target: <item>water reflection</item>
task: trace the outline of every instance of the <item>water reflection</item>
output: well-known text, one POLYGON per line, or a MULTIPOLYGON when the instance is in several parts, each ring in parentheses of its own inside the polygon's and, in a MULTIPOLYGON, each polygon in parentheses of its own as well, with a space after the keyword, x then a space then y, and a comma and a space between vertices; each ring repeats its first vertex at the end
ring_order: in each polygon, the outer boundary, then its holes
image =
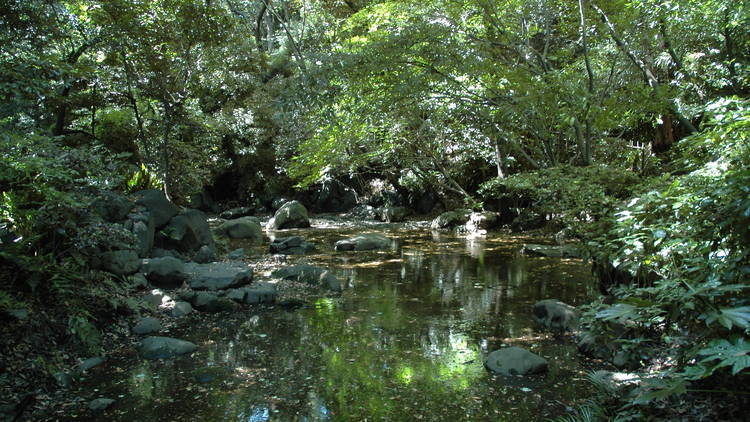
POLYGON ((398 247, 387 251, 333 254, 332 243, 353 233, 353 229, 292 231, 317 244, 319 254, 301 258, 330 268, 348 285, 340 298, 320 298, 308 307, 290 313, 279 309, 203 317, 179 335, 201 345, 193 357, 161 362, 129 362, 125 391, 115 375, 102 389, 125 396, 118 404, 124 412, 111 415, 113 420, 158 420, 165 414, 175 420, 306 421, 413 420, 418 416, 425 420, 543 420, 586 394, 573 345, 535 334, 531 321, 530 305, 536 300, 553 297, 575 305, 583 302, 590 293, 588 268, 578 261, 528 259, 515 253, 519 245, 501 238, 486 237, 466 239, 443 233, 389 231, 384 234, 399 239, 398 247), (482 366, 484 356, 504 343, 520 344, 550 359, 552 368, 546 377, 512 380, 492 378, 482 366), (204 367, 230 368, 205 385, 197 384, 190 371, 204 367))

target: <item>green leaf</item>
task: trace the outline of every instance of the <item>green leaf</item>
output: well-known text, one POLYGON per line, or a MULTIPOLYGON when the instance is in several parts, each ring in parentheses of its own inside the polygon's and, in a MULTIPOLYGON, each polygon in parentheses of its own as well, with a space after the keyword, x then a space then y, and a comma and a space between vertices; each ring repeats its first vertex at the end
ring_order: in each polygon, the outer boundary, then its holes
POLYGON ((721 361, 712 369, 715 370, 724 367, 732 367, 732 375, 735 375, 742 371, 746 368, 750 366, 750 344, 746 343, 744 338, 738 338, 734 344, 724 339, 718 339, 711 342, 708 347, 699 351, 697 355, 707 356, 699 362, 704 363, 717 360, 721 361))
POLYGON ((601 319, 607 321, 615 320, 619 321, 623 321, 637 316, 636 307, 632 305, 623 303, 618 303, 608 308, 601 310, 596 313, 596 318, 601 319))
POLYGON ((710 325, 716 321, 728 329, 732 329, 733 326, 737 326, 746 329, 750 327, 750 306, 742 306, 744 307, 732 308, 722 308, 717 312, 712 312, 706 316, 706 324, 710 325))

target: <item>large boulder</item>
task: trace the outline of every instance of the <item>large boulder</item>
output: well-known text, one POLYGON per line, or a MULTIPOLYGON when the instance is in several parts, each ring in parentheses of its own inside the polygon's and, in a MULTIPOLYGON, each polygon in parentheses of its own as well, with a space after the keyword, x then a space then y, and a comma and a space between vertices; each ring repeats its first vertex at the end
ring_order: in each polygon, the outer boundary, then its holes
POLYGON ((199 311, 212 313, 228 311, 233 311, 237 309, 238 305, 228 297, 222 297, 215 293, 202 291, 200 292, 195 292, 189 296, 185 296, 186 299, 189 299, 193 307, 199 311))
POLYGON ((211 230, 208 224, 206 215, 202 211, 195 209, 187 209, 182 211, 171 219, 167 225, 159 233, 159 245, 168 249, 175 249, 184 252, 193 252, 198 250, 203 246, 214 247, 214 241, 211 230))
POLYGON ((158 319, 151 317, 145 317, 138 321, 132 330, 135 334, 142 335, 154 333, 160 331, 162 328, 160 321, 158 319))
POLYGON ((138 351, 142 358, 151 360, 160 359, 165 359, 193 352, 197 350, 197 345, 187 341, 173 338, 156 336, 152 336, 144 339, 138 347, 138 351))
POLYGON ((276 285, 272 283, 255 283, 250 286, 227 291, 226 297, 238 302, 246 304, 271 303, 275 302, 277 295, 276 285))
POLYGON ((577 328, 578 324, 578 316, 574 307, 558 300, 552 299, 548 299, 537 302, 533 307, 533 312, 535 321, 547 329, 557 332, 571 331, 577 328))
POLYGON ((147 209, 154 218, 155 225, 158 229, 166 224, 175 216, 179 213, 179 208, 168 200, 162 191, 152 189, 150 190, 144 190, 136 193, 137 199, 136 204, 141 205, 147 209))
POLYGON ((144 259, 141 267, 141 271, 152 284, 157 287, 168 288, 173 288, 180 287, 184 281, 188 280, 188 275, 185 263, 173 257, 165 256, 166 257, 144 259))
POLYGON ((216 214, 219 210, 218 206, 209 192, 205 190, 194 194, 190 197, 190 207, 195 209, 216 214))
POLYGON ((431 229, 435 230, 448 229, 457 226, 463 225, 468 222, 471 214, 471 210, 465 209, 457 209, 459 210, 449 211, 444 213, 434 219, 431 223, 431 229))
POLYGON ((198 290, 221 290, 248 284, 252 281, 253 275, 252 269, 246 265, 241 263, 227 262, 214 262, 216 263, 201 264, 191 263, 185 264, 185 271, 188 275, 188 281, 191 288, 198 290))
POLYGON ((388 249, 393 245, 394 241, 388 237, 378 234, 371 233, 369 234, 363 234, 335 242, 334 249, 337 251, 361 251, 379 249, 388 249))
POLYGON ((102 252, 99 258, 100 260, 101 268, 113 274, 122 276, 136 273, 139 269, 141 265, 141 260, 136 251, 132 250, 117 250, 102 252))
POLYGON ((542 373, 546 372, 548 367, 547 361, 543 358, 527 350, 517 347, 509 347, 491 352, 483 364, 489 370, 495 373, 508 376, 515 375, 528 375, 542 373))
POLYGON ((315 250, 315 246, 307 242, 301 236, 293 236, 289 237, 283 237, 274 239, 270 245, 270 253, 276 254, 303 255, 312 251, 315 250))
POLYGON ((291 201, 286 203, 277 210, 273 218, 270 219, 266 226, 267 230, 276 230, 292 228, 306 228, 310 226, 307 210, 299 201, 291 201))
POLYGON ((341 283, 337 277, 329 271, 323 268, 306 264, 296 265, 276 270, 270 276, 287 280, 291 280, 327 288, 334 291, 341 291, 341 283))
POLYGON ((522 253, 527 255, 548 257, 565 258, 580 258, 582 254, 581 250, 576 247, 569 245, 557 246, 534 244, 525 244, 522 249, 522 253))
POLYGON ((105 191, 100 193, 96 199, 92 202, 91 207, 94 211, 106 221, 112 223, 122 222, 128 215, 134 204, 126 197, 120 193, 105 191))
POLYGON ((357 201, 356 191, 335 179, 329 178, 312 188, 309 203, 312 211, 318 213, 334 213, 347 211, 356 205, 357 201))
POLYGON ((377 214, 380 220, 386 222, 390 223, 395 222, 400 222, 404 221, 411 212, 408 208, 400 206, 385 206, 377 210, 377 214))
POLYGON ((155 239, 155 221, 152 215, 146 211, 141 213, 134 213, 130 215, 130 224, 132 224, 131 230, 136 240, 136 244, 135 244, 138 255, 142 258, 146 257, 151 249, 153 248, 155 239))
POLYGON ((254 242, 261 242, 263 238, 262 228, 258 218, 249 216, 245 216, 236 219, 225 221, 216 229, 216 233, 234 239, 248 239, 254 242))

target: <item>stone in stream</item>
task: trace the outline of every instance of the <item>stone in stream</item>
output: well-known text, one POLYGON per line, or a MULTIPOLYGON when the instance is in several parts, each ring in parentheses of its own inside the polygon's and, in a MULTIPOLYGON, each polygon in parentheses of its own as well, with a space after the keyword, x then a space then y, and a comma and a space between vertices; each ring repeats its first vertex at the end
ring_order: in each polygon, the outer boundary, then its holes
POLYGON ((296 265, 276 270, 271 275, 272 277, 301 282, 313 285, 320 285, 334 291, 341 291, 341 283, 336 276, 326 269, 306 264, 296 265))
POLYGON ((193 352, 198 349, 196 344, 187 341, 168 337, 152 336, 144 339, 138 347, 138 351, 142 358, 152 360, 169 358, 193 352))
POLYGON ((522 252, 527 255, 563 258, 579 258, 582 256, 581 252, 578 248, 569 245, 557 246, 534 244, 525 244, 522 249, 522 252))
POLYGON ((199 311, 212 313, 216 312, 233 311, 237 309, 238 305, 228 297, 221 297, 214 293, 201 291, 194 294, 191 299, 192 306, 199 311))
POLYGON ((227 254, 227 259, 232 260, 240 260, 244 258, 245 256, 245 252, 244 248, 239 248, 232 251, 227 254))
POLYGON ((411 212, 411 210, 405 207, 401 206, 386 206, 381 208, 377 209, 377 215, 380 220, 386 222, 390 223, 397 222, 403 222, 406 218, 411 212))
POLYGON ((263 239, 263 234, 259 218, 248 216, 237 218, 238 219, 229 220, 224 222, 215 230, 217 234, 228 237, 232 239, 248 239, 253 242, 261 242, 263 239))
POLYGON ((154 258, 144 259, 141 270, 149 281, 157 287, 170 288, 180 287, 184 281, 188 280, 188 274, 185 265, 185 263, 174 257, 163 257, 159 258, 154 258))
POLYGON ((314 245, 305 241, 301 236, 292 236, 290 237, 283 237, 274 239, 270 245, 270 252, 274 254, 284 254, 293 255, 295 254, 302 255, 315 250, 314 245))
POLYGON ((446 229, 464 224, 468 222, 472 211, 468 209, 457 209, 459 210, 449 211, 444 213, 437 217, 432 221, 430 226, 432 230, 446 229))
POLYGON ((103 363, 104 361, 104 357, 95 357, 89 358, 85 360, 78 366, 76 370, 79 374, 87 371, 103 363))
POLYGON ((547 361, 543 358, 531 352, 519 347, 509 347, 491 352, 484 363, 485 367, 492 372, 507 376, 512 375, 528 375, 542 373, 546 372, 548 367, 547 361))
POLYGON ((181 317, 190 313, 193 309, 190 303, 183 301, 176 301, 173 308, 169 311, 171 316, 177 318, 181 317))
POLYGON ((253 278, 253 270, 245 264, 233 262, 216 262, 207 264, 198 264, 190 263, 185 265, 185 269, 188 274, 188 281, 191 288, 201 290, 220 290, 249 284, 253 278))
POLYGON ((469 220, 466 224, 467 231, 471 233, 481 233, 493 228, 497 227, 500 220, 500 213, 485 211, 487 212, 475 212, 470 215, 469 220))
POLYGON ((89 402, 88 408, 93 411, 102 411, 106 409, 116 401, 108 398, 98 398, 89 402))
POLYGON ((214 248, 207 245, 203 245, 198 251, 193 258, 193 261, 200 264, 204 264, 214 262, 217 260, 216 253, 214 248))
POLYGON ((388 237, 378 234, 371 233, 367 234, 363 234, 335 242, 334 249, 337 251, 361 251, 379 249, 388 249, 393 245, 394 241, 388 237))
POLYGON ((219 217, 226 220, 230 220, 237 219, 241 217, 251 216, 253 213, 253 209, 249 207, 236 207, 238 208, 233 208, 222 212, 219 217))
POLYGON ((135 334, 142 335, 149 334, 160 331, 162 329, 160 321, 158 319, 151 317, 145 317, 138 321, 138 323, 134 326, 132 330, 135 334))
POLYGON ((278 209, 272 218, 268 222, 266 226, 266 230, 276 230, 294 228, 306 228, 310 226, 307 209, 299 202, 295 200, 286 203, 278 209))
POLYGON ((250 286, 237 289, 227 290, 226 297, 240 303, 248 304, 271 303, 275 302, 277 295, 276 285, 272 283, 254 283, 250 286))
POLYGON ((558 300, 552 299, 548 299, 537 302, 533 307, 533 312, 535 321, 547 329, 557 332, 571 331, 577 328, 578 324, 578 316, 574 307, 558 300))

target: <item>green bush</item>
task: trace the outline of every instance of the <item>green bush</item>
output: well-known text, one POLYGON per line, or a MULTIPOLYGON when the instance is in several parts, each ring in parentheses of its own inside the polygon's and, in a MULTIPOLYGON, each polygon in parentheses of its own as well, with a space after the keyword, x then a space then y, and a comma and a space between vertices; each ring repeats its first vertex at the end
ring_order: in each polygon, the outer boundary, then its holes
POLYGON ((643 383, 633 403, 641 404, 689 390, 693 382, 710 383, 716 374, 725 377, 747 375, 750 364, 750 344, 747 333, 750 328, 750 299, 747 294, 750 280, 750 102, 727 98, 709 106, 710 122, 703 131, 682 141, 679 151, 683 168, 680 177, 665 176, 652 182, 651 190, 633 199, 613 216, 609 233, 589 243, 598 258, 632 274, 649 273, 656 275, 654 283, 624 285, 614 289, 614 304, 600 304, 590 313, 587 325, 594 328, 625 321, 637 330, 634 340, 650 343, 657 352, 653 359, 661 361, 659 367, 643 383))
POLYGON ((617 204, 632 194, 639 181, 638 176, 629 170, 599 165, 584 167, 562 166, 513 175, 503 179, 494 179, 484 183, 478 191, 485 203, 499 200, 505 207, 516 208, 531 208, 539 213, 560 219, 564 225, 572 228, 581 234, 587 231, 583 226, 603 218, 611 212, 617 204))

